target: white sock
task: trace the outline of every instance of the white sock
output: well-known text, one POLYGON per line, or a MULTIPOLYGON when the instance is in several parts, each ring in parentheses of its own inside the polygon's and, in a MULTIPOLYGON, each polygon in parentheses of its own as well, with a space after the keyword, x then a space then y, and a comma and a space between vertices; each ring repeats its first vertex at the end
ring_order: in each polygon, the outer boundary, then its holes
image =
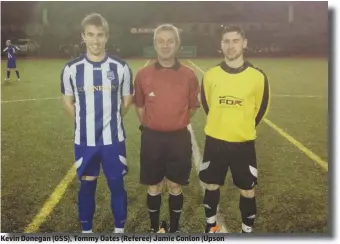
POLYGON ((92 229, 90 230, 86 230, 88 231, 82 230, 82 233, 93 233, 92 229))
POLYGON ((114 233, 124 233, 124 228, 115 228, 114 233))

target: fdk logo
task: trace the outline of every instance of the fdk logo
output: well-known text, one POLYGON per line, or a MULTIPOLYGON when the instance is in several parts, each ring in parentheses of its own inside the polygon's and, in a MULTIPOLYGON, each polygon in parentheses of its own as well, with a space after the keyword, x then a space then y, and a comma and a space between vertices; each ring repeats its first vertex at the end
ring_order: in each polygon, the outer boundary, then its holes
POLYGON ((231 96, 219 96, 219 104, 225 104, 231 106, 236 106, 238 107, 243 106, 243 100, 239 98, 231 96))

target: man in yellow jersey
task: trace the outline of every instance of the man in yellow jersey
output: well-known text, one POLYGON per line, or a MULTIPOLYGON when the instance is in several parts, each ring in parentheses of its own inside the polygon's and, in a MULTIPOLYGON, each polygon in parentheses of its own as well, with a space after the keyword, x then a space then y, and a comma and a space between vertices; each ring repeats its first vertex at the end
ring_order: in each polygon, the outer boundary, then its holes
POLYGON ((204 74, 201 91, 201 99, 203 107, 207 115, 207 119, 205 128, 206 138, 203 160, 200 169, 199 177, 205 186, 204 206, 207 223, 205 233, 218 232, 219 228, 216 224, 216 214, 220 196, 219 187, 223 185, 229 167, 232 174, 233 182, 240 190, 240 196, 239 207, 242 219, 242 233, 252 233, 256 212, 255 192, 254 188, 257 183, 257 168, 255 148, 256 128, 267 112, 269 101, 269 86, 267 77, 264 72, 244 60, 243 53, 247 46, 247 41, 243 29, 234 25, 223 28, 221 46, 225 58, 223 62, 209 70, 204 74))

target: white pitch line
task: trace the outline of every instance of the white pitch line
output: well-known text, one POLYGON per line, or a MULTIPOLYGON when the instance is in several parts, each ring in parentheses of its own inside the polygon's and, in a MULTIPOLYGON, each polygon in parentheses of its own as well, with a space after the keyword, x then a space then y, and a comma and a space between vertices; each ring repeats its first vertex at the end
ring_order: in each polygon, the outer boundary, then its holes
MULTIPOLYGON (((201 155, 195 136, 195 135, 192 127, 190 123, 187 128, 190 132, 191 136, 192 147, 193 151, 193 156, 192 154, 193 159, 197 174, 200 172, 201 155)), ((219 232, 222 233, 229 233, 229 232, 226 227, 223 216, 220 214, 219 213, 219 206, 217 209, 217 225, 221 228, 219 232)), ((203 192, 203 197, 205 193, 205 189, 201 181, 200 180, 200 184, 203 192)))
POLYGON ((19 102, 34 101, 49 100, 54 100, 62 98, 60 97, 48 97, 44 98, 35 98, 29 99, 13 100, 9 100, 1 101, 1 103, 10 103, 19 102))
MULTIPOLYGON (((29 99, 11 100, 6 100, 0 102, 2 103, 13 103, 20 102, 35 101, 50 100, 54 100, 62 98, 60 97, 48 97, 44 98, 35 98, 29 99)), ((307 95, 293 95, 277 94, 273 94, 270 96, 277 97, 287 97, 304 98, 325 98, 321 96, 307 95)), ((147 61, 147 62, 144 66, 144 67, 148 65, 149 61, 147 61)))
POLYGON ((149 64, 150 60, 147 60, 143 67, 145 67, 149 64))
POLYGON ((302 95, 296 94, 298 95, 282 94, 273 94, 270 96, 277 97, 285 97, 300 98, 325 98, 324 96, 314 95, 304 95, 300 94, 302 95))
MULTIPOLYGON (((0 102, 2 103, 13 103, 20 102, 35 101, 52 100, 60 99, 62 97, 47 97, 45 98, 34 98, 30 99, 12 100, 6 100, 0 102)), ((326 97, 314 95, 297 95, 279 94, 273 94, 270 96, 275 97, 285 97, 302 98, 324 98, 326 97)), ((147 61, 147 62, 144 66, 144 67, 148 65, 149 61, 147 61)))
MULTIPOLYGON (((11 103, 20 102, 33 101, 48 100, 54 100, 62 98, 60 97, 48 97, 44 98, 36 98, 28 99, 12 100, 6 100, 0 102, 2 103, 11 103)), ((143 67, 145 67, 149 64, 150 60, 147 60, 143 67)))
MULTIPOLYGON (((29 99, 11 100, 6 100, 0 102, 2 103, 11 103, 22 102, 33 101, 52 100, 60 99, 62 97, 47 97, 45 98, 33 98, 29 99)), ((280 94, 273 94, 270 96, 275 97, 283 97, 302 98, 324 98, 326 97, 315 95, 298 95, 280 94)), ((202 72, 204 73, 204 71, 196 65, 189 60, 188 60, 190 63, 202 72)), ((145 67, 149 64, 150 60, 147 60, 143 67, 145 67)))
MULTIPOLYGON (((300 94, 299 96, 299 94, 295 95, 291 94, 271 94, 272 97, 285 97, 302 98, 325 98, 325 97, 317 95, 304 95, 300 94)), ((190 60, 187 61, 190 62, 192 66, 193 66, 201 72, 204 73, 205 71, 203 70, 198 66, 190 60)))
POLYGON ((204 74, 205 71, 203 70, 198 66, 190 60, 188 58, 188 62, 190 62, 192 66, 193 66, 197 69, 204 74))

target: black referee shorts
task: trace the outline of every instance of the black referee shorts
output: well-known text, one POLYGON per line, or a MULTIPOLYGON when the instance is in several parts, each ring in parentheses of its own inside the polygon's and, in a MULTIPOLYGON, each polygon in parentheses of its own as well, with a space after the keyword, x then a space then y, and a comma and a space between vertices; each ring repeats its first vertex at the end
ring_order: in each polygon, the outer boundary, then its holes
POLYGON ((189 182, 189 178, 192 166, 191 163, 192 150, 191 137, 190 133, 187 128, 173 132, 160 132, 151 130, 145 127, 142 131, 141 141, 140 162, 141 167, 140 170, 140 183, 146 185, 155 185, 162 181, 164 177, 173 182, 182 185, 187 185, 189 182))
POLYGON ((255 147, 255 141, 249 141, 237 143, 228 142, 207 136, 206 138, 203 161, 200 167, 200 171, 199 176, 201 181, 208 184, 224 185, 224 183, 229 167, 232 175, 233 182, 239 189, 246 190, 252 189, 257 183, 257 165, 255 147))

